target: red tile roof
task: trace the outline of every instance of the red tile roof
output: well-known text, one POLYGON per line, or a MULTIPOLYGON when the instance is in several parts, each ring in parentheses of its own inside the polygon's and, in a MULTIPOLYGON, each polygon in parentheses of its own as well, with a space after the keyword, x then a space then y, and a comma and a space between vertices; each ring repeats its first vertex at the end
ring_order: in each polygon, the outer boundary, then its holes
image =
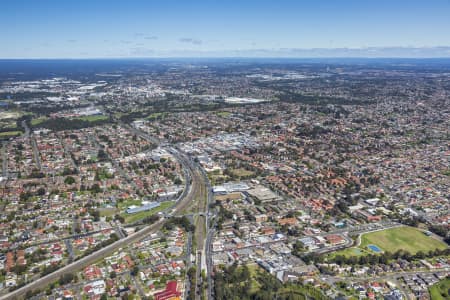
POLYGON ((167 300, 173 298, 182 296, 181 295, 181 294, 177 289, 177 281, 170 281, 168 282, 167 282, 165 290, 154 294, 154 299, 157 300, 167 300))

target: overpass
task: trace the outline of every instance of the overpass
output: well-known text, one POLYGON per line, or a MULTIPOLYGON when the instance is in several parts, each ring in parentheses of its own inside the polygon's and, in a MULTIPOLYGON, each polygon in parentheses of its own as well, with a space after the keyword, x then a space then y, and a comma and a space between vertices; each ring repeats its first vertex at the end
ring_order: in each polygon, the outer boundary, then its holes
MULTIPOLYGON (((72 273, 77 271, 113 253, 119 249, 128 246, 133 243, 140 240, 149 235, 156 232, 162 228, 167 221, 165 217, 146 227, 95 252, 65 266, 26 285, 4 295, 0 296, 0 300, 19 298, 24 298, 26 292, 44 288, 59 279, 63 274, 72 273)), ((204 192, 205 188, 204 178, 200 174, 197 168, 184 156, 174 149, 170 149, 171 153, 177 158, 187 172, 192 183, 187 183, 186 188, 175 205, 171 208, 171 215, 174 216, 184 212, 186 208, 204 192)))

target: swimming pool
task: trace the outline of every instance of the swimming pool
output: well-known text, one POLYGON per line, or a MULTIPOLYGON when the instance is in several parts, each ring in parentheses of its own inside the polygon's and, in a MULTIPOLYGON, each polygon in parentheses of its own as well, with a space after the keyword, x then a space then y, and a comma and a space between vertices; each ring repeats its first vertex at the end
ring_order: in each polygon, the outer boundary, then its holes
POLYGON ((373 251, 377 253, 381 253, 382 252, 382 248, 381 250, 378 246, 374 245, 370 244, 372 245, 368 245, 368 248, 373 251))

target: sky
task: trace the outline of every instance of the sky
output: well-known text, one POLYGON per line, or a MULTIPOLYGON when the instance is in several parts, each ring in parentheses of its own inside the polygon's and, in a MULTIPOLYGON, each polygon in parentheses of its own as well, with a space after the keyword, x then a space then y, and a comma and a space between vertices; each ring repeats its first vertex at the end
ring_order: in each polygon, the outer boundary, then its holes
POLYGON ((0 4, 0 58, 95 58, 140 57, 218 57, 222 56, 267 57, 450 57, 450 0, 271 0, 127 0, 2 0, 0 4))

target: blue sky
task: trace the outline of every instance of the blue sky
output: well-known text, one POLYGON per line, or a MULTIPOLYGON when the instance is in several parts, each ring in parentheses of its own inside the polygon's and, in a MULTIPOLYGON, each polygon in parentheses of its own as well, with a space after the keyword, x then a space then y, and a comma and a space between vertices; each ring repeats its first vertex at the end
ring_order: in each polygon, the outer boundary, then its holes
POLYGON ((2 0, 0 4, 0 58, 59 58, 191 56, 355 56, 402 56, 450 56, 450 0, 423 1, 419 0, 354 0, 312 0, 308 1, 296 0, 235 0, 202 0, 162 0, 158 1, 146 0, 79 0, 75 1, 63 0, 56 1, 44 0, 2 0), (320 51, 314 48, 332 49, 320 51))

